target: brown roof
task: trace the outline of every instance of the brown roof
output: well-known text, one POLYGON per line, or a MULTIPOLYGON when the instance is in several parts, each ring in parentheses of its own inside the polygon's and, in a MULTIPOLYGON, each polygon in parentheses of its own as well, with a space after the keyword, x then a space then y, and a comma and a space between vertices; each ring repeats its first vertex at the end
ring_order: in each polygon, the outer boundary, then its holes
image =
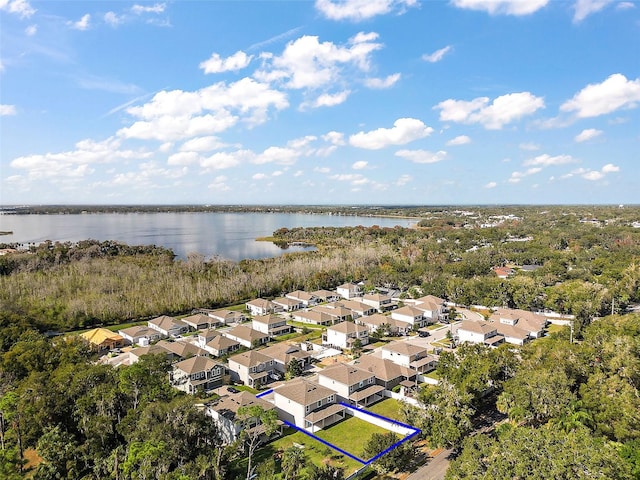
POLYGON ((341 300, 339 304, 353 311, 359 312, 360 311, 365 311, 372 310, 373 307, 364 303, 358 301, 352 300, 341 300))
POLYGON ((526 329, 519 328, 519 323, 514 326, 511 325, 498 323, 496 324, 497 330, 499 334, 505 337, 510 337, 518 339, 523 341, 529 338, 529 333, 526 329))
POLYGON ((331 305, 325 305, 317 306, 309 311, 315 311, 324 313, 333 317, 334 318, 340 317, 343 318, 352 315, 352 311, 349 309, 339 304, 335 304, 331 305))
POLYGON ((347 333, 345 334, 351 333, 364 332, 368 331, 367 328, 361 325, 358 325, 352 322, 345 321, 327 328, 327 330, 331 330, 342 333, 347 333))
POLYGON ((365 299, 379 302, 391 300, 390 296, 377 293, 375 294, 365 294, 362 299, 365 299))
POLYGON ((313 424, 319 421, 329 417, 346 409, 346 407, 342 405, 338 404, 330 404, 325 407, 318 410, 312 412, 305 416, 305 419, 313 424))
POLYGON ((201 356, 196 356, 185 360, 183 360, 175 364, 174 363, 174 367, 190 375, 198 372, 211 370, 213 368, 218 364, 213 360, 207 357, 201 356))
POLYGON ((272 308, 273 303, 268 300, 260 298, 249 301, 245 304, 255 306, 261 308, 272 308))
POLYGON ((251 328, 245 325, 239 325, 226 332, 230 335, 252 342, 256 340, 260 340, 264 338, 268 338, 270 336, 257 330, 251 328))
POLYGON ((316 383, 298 377, 275 389, 274 393, 282 396, 292 401, 301 405, 309 405, 336 394, 333 390, 322 386, 316 383))
POLYGON ((396 341, 388 344, 382 347, 383 350, 385 350, 401 354, 410 356, 417 355, 422 353, 426 354, 427 350, 426 348, 417 345, 402 341, 396 341))
POLYGON ((388 382, 400 377, 405 377, 414 376, 415 372, 405 367, 403 367, 395 363, 388 359, 384 359, 370 355, 365 355, 360 357, 357 365, 367 370, 375 375, 375 377, 383 381, 388 382))
POLYGON ((302 302, 300 300, 286 297, 278 297, 273 300, 273 303, 290 307, 300 305, 302 305, 302 302))
POLYGON ((206 324, 211 324, 213 319, 210 316, 200 313, 188 316, 181 319, 181 321, 191 326, 197 327, 197 325, 206 324))
POLYGON ((406 315, 414 317, 423 316, 424 311, 412 306, 407 305, 405 306, 400 308, 392 312, 392 314, 406 315))
POLYGON ((161 337, 161 333, 154 329, 144 326, 133 326, 125 329, 119 330, 119 332, 132 337, 153 336, 161 337))
POLYGON ((232 420, 234 419, 240 406, 241 407, 261 406, 264 410, 270 410, 274 408, 274 405, 262 399, 257 397, 249 392, 241 391, 241 392, 222 397, 219 402, 211 406, 211 408, 223 416, 232 420))
POLYGON ((349 395, 349 399, 358 402, 362 400, 367 398, 372 395, 383 392, 385 389, 382 385, 371 385, 363 389, 355 392, 349 395))
POLYGON ((219 351, 228 349, 235 346, 239 345, 238 342, 222 335, 218 335, 208 342, 206 345, 211 348, 219 351))
POLYGON ((156 344, 161 346, 172 353, 180 357, 185 357, 191 355, 207 356, 208 352, 205 350, 190 343, 181 341, 179 342, 170 342, 163 340, 156 344))
POLYGON ((311 294, 323 300, 330 297, 333 297, 340 296, 335 292, 321 289, 316 291, 311 292, 311 294))
POLYGON ((165 315, 161 316, 153 319, 148 322, 150 324, 155 325, 164 330, 169 330, 177 326, 186 326, 180 321, 173 317, 165 315))
POLYGON ((396 322, 391 317, 377 313, 370 316, 366 316, 358 318, 357 321, 364 324, 368 324, 376 326, 379 326, 383 324, 393 325, 396 322))
POLYGON ((224 309, 217 310, 208 312, 208 316, 220 319, 226 321, 230 320, 234 320, 242 318, 246 318, 244 314, 240 312, 224 309))
POLYGON ((320 311, 310 310, 308 311, 300 311, 295 313, 294 316, 302 317, 314 322, 319 323, 325 323, 330 322, 336 317, 320 311))
POLYGON ((469 320, 463 320, 460 325, 459 330, 463 330, 484 335, 493 331, 497 331, 497 325, 492 323, 481 322, 469 320))
POLYGON ((160 345, 156 344, 155 345, 151 345, 143 347, 138 347, 131 350, 130 353, 138 357, 149 354, 163 354, 167 355, 171 353, 160 345))
POLYGON ((297 290, 296 291, 286 294, 286 297, 293 298, 303 301, 307 301, 307 302, 311 301, 315 298, 317 298, 313 295, 305 291, 297 290))
POLYGON ((271 358, 255 350, 251 350, 231 356, 228 360, 233 361, 237 363, 246 367, 250 367, 269 362, 271 358))
POLYGON ((268 325, 272 325, 277 323, 281 323, 286 321, 285 319, 279 316, 271 314, 267 315, 264 315, 253 317, 253 321, 264 324, 268 325))
POLYGON ((371 378, 374 374, 369 371, 354 365, 349 365, 342 363, 332 365, 322 370, 318 375, 322 376, 340 383, 344 385, 352 385, 371 378))
POLYGON ((304 351, 297 345, 290 344, 285 342, 280 342, 260 350, 259 352, 280 362, 286 364, 293 358, 300 359, 304 359, 311 356, 311 352, 304 351))

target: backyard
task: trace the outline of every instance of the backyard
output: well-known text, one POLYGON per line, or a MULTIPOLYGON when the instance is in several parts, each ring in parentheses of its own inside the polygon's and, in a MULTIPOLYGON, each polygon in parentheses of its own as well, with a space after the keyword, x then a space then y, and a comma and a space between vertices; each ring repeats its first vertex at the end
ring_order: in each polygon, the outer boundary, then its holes
POLYGON ((369 460, 361 457, 366 443, 371 437, 375 433, 383 434, 388 433, 388 430, 355 417, 347 417, 347 418, 325 429, 316 432, 315 435, 320 438, 363 460, 369 460))
POLYGON ((401 402, 392 398, 388 398, 386 399, 366 408, 366 410, 381 416, 395 420, 402 421, 401 417, 400 412, 402 406, 401 402))

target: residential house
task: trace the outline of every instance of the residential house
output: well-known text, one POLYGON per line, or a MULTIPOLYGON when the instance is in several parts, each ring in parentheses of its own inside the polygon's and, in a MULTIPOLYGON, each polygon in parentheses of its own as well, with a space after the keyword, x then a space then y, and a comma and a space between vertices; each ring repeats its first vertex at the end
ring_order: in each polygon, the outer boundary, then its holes
POLYGON ((358 325, 352 322, 342 322, 335 325, 328 327, 322 338, 323 344, 330 345, 339 348, 352 348, 355 340, 358 338, 363 346, 369 344, 368 329, 362 325, 358 325))
MULTIPOLYGON (((249 408, 256 406, 261 408, 266 411, 274 409, 274 405, 267 401, 257 397, 249 392, 243 391, 226 395, 221 397, 216 403, 210 404, 205 407, 205 414, 213 418, 224 443, 228 445, 236 441, 239 437, 241 430, 247 425, 238 421, 238 412, 242 407, 249 408)), ((254 426, 260 425, 260 420, 255 418, 254 426)))
POLYGON ((210 328, 211 324, 217 323, 214 319, 202 313, 198 313, 183 318, 180 320, 184 323, 191 329, 196 330, 200 330, 210 328))
POLYGON ((270 338, 269 334, 256 330, 246 325, 239 325, 223 333, 223 335, 239 343, 246 348, 254 348, 260 345, 262 345, 268 342, 270 338))
POLYGON ((491 321, 517 326, 522 329, 526 330, 531 338, 539 338, 544 335, 544 331, 548 322, 547 318, 543 315, 538 314, 524 310, 518 309, 512 309, 498 308, 490 318, 491 321))
POLYGON ((227 355, 236 351, 240 348, 240 343, 234 340, 223 335, 217 335, 208 341, 203 348, 207 351, 212 355, 216 357, 221 357, 227 355))
POLYGON ((336 392, 311 381, 298 377, 274 389, 273 394, 274 404, 278 411, 279 418, 310 432, 315 432, 345 418, 345 406, 336 403, 337 397, 336 392))
POLYGON ((492 269, 495 274, 500 278, 505 279, 513 275, 514 275, 515 271, 513 268, 505 267, 501 266, 497 266, 492 269))
POLYGON ((409 324, 413 327, 422 327, 425 321, 423 311, 413 306, 407 305, 391 312, 391 317, 395 320, 401 321, 409 324))
POLYGON ((237 382, 241 382, 249 387, 257 388, 275 379, 274 371, 275 367, 273 359, 255 350, 251 350, 243 353, 236 354, 228 358, 229 369, 232 381, 237 382))
POLYGON ((222 385, 225 372, 224 366, 207 357, 201 356, 195 356, 174 364, 173 369, 170 375, 170 383, 176 388, 190 394, 194 394, 200 391, 207 391, 222 385))
POLYGON ((415 381, 417 372, 408 367, 405 367, 393 362, 387 358, 383 358, 372 355, 363 355, 354 363, 361 368, 367 370, 375 375, 376 383, 384 387, 385 389, 390 390, 403 381, 415 381))
POLYGON ((281 311, 281 307, 277 306, 270 301, 262 298, 258 298, 250 301, 245 304, 246 308, 252 316, 261 315, 265 315, 281 311))
POLYGON ((321 385, 331 389, 337 393, 340 401, 353 405, 366 407, 383 399, 384 387, 376 383, 375 375, 371 372, 354 365, 348 365, 344 363, 339 363, 325 368, 318 373, 317 382, 321 385))
POLYGON ((425 323, 430 324, 436 323, 439 321, 446 320, 448 315, 448 310, 444 299, 430 295, 429 295, 416 299, 412 302, 414 307, 422 311, 425 323))
POLYGON ((146 346, 162 338, 164 336, 158 330, 143 326, 134 326, 117 331, 124 339, 132 344, 143 346, 146 346))
POLYGON ((362 298, 361 302, 372 307, 378 312, 382 313, 383 312, 390 308, 392 304, 392 300, 390 296, 378 293, 372 294, 365 294, 362 298))
POLYGON ((458 341, 461 343, 467 342, 484 344, 494 346, 504 341, 504 337, 502 335, 498 335, 497 328, 495 323, 491 323, 468 320, 463 320, 460 325, 457 331, 458 341))
POLYGON ((346 283, 341 285, 336 288, 336 292, 344 299, 351 299, 362 296, 362 290, 360 286, 352 283, 346 283))
POLYGON ((529 332, 515 325, 506 324, 497 322, 495 325, 497 327, 497 331, 498 335, 504 337, 504 341, 508 343, 521 346, 531 339, 529 332))
POLYGON ((342 297, 335 292, 327 290, 317 290, 310 293, 318 298, 322 302, 328 302, 330 303, 338 300, 342 297))
POLYGON ((156 355, 161 354, 166 356, 168 361, 172 358, 173 354, 158 344, 153 344, 155 345, 150 345, 134 348, 127 353, 129 358, 128 363, 130 365, 138 362, 143 355, 156 355))
POLYGON ((209 354, 206 350, 188 342, 184 341, 171 341, 161 340, 156 344, 171 353, 171 360, 181 360, 195 356, 208 356, 209 354))
POLYGON ((350 310, 351 311, 351 315, 354 320, 359 317, 364 316, 371 315, 377 312, 375 308, 359 301, 351 300, 345 300, 338 302, 334 305, 337 307, 341 306, 350 310))
POLYGON ((307 344, 292 344, 285 342, 279 342, 275 344, 259 350, 260 353, 273 359, 275 370, 282 374, 286 373, 289 363, 294 359, 299 362, 303 368, 310 364, 311 360, 311 353, 308 349, 307 344))
POLYGON ((366 327, 371 334, 383 326, 386 326, 390 335, 406 335, 411 331, 412 325, 408 323, 399 321, 394 319, 390 316, 379 314, 372 314, 374 315, 359 317, 356 322, 366 327))
POLYGON ((298 322, 317 325, 330 325, 334 323, 335 317, 323 312, 312 310, 302 310, 293 314, 293 319, 298 322))
POLYGON ((82 338, 90 344, 92 350, 100 351, 107 350, 111 350, 125 346, 125 338, 121 335, 105 328, 96 328, 80 334, 81 339, 82 338))
POLYGON ((188 331, 188 326, 181 321, 173 317, 165 315, 163 315, 147 322, 147 326, 159 332, 166 337, 179 335, 188 331))
POLYGON ((303 308, 303 303, 299 300, 294 299, 285 297, 278 297, 271 302, 281 309, 281 311, 288 312, 296 311, 303 308))
POLYGON ((425 373, 435 369, 438 360, 433 355, 429 355, 427 349, 424 347, 403 341, 396 341, 388 344, 382 347, 381 351, 383 359, 388 359, 401 366, 410 368, 418 373, 425 373))
POLYGON ((244 313, 242 312, 225 309, 211 310, 203 310, 202 311, 215 320, 222 324, 227 325, 234 323, 242 323, 247 319, 244 313))
POLYGON ((293 329, 291 326, 286 324, 286 319, 277 315, 269 314, 270 315, 255 316, 252 321, 252 328, 269 336, 274 337, 285 334, 291 333, 293 329))
POLYGON ((311 307, 316 305, 321 302, 318 297, 311 293, 305 291, 297 290, 295 291, 284 295, 288 298, 301 302, 305 308, 311 307))
POLYGON ((320 312, 328 315, 332 317, 332 323, 339 323, 343 321, 353 320, 353 312, 349 309, 336 302, 336 303, 321 305, 312 308, 310 311, 320 312))

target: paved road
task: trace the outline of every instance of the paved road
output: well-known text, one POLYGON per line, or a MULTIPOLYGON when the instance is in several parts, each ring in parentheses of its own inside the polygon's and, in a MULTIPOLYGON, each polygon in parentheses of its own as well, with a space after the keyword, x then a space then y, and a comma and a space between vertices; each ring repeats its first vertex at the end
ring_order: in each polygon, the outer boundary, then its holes
POLYGON ((405 480, 443 480, 449 465, 449 456, 453 450, 442 450, 436 455, 430 459, 428 463, 419 468, 408 476, 405 480))

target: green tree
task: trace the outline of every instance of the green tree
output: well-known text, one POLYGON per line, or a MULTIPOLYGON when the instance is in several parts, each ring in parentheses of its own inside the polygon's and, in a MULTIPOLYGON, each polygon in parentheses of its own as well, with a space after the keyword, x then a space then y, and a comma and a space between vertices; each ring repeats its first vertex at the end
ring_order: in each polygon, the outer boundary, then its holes
POLYGON ((283 452, 282 461, 282 470, 285 480, 295 480, 301 477, 301 473, 307 463, 307 458, 302 449, 293 446, 288 448, 283 452))
POLYGON ((129 445, 128 453, 122 467, 122 472, 126 480, 145 480, 160 479, 162 475, 168 473, 170 466, 166 453, 166 446, 163 442, 155 443, 151 441, 134 442, 129 445))
POLYGON ((296 359, 297 358, 292 358, 287 366, 287 370, 285 374, 287 380, 300 376, 303 372, 303 367, 302 362, 296 359))
POLYGON ((247 480, 250 480, 254 472, 255 467, 252 463, 254 453, 262 442, 266 439, 270 438, 278 429, 277 416, 275 409, 266 410, 257 404, 252 406, 243 406, 239 408, 236 417, 241 426, 241 432, 240 439, 245 449, 248 458, 246 476, 247 480))
POLYGON ((344 469, 327 464, 326 464, 319 467, 312 463, 309 469, 309 474, 308 478, 315 480, 344 480, 344 469))
MULTIPOLYGON (((391 450, 374 461, 371 466, 379 475, 383 475, 397 471, 402 471, 402 468, 407 465, 413 455, 413 451, 408 443, 406 442, 391 450)), ((363 452, 363 458, 368 459, 372 458, 391 447, 401 439, 394 432, 389 432, 385 434, 374 433, 366 443, 363 452)))
POLYGON ((81 477, 82 469, 83 468, 80 462, 81 453, 73 436, 66 432, 57 425, 46 429, 43 435, 39 440, 37 444, 37 451, 43 460, 38 466, 35 478, 45 480, 49 480, 65 478, 73 479, 81 477))

